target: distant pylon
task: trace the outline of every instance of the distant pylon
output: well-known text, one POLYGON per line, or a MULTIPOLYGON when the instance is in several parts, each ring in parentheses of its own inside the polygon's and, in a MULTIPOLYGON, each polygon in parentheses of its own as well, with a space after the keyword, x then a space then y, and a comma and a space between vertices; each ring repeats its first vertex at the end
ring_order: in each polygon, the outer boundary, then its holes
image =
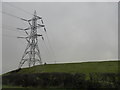
POLYGON ((18 28, 17 29, 25 31, 25 32, 27 36, 25 37, 19 37, 17 38, 22 38, 26 39, 27 43, 27 45, 21 60, 19 64, 19 68, 21 68, 23 64, 27 61, 29 66, 29 67, 33 66, 38 62, 41 66, 42 62, 40 54, 40 51, 38 45, 38 36, 41 36, 43 41, 44 39, 42 34, 38 34, 37 31, 38 28, 43 27, 44 27, 44 31, 46 32, 45 25, 43 25, 43 22, 42 17, 37 16, 36 11, 34 11, 34 13, 33 18, 29 20, 23 19, 21 20, 27 21, 29 23, 30 27, 24 29, 18 28), (41 23, 39 24, 38 25, 37 20, 41 20, 41 23))

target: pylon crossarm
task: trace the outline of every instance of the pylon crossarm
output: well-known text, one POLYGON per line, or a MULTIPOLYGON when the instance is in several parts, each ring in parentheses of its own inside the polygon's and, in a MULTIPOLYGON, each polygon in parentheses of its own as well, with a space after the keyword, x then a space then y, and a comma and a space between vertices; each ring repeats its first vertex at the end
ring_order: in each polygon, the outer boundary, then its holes
POLYGON ((24 29, 20 28, 16 28, 19 30, 24 30, 22 31, 27 30, 32 29, 29 27, 24 29))
POLYGON ((30 37, 16 37, 18 38, 22 38, 25 39, 30 37))
POLYGON ((38 26, 36 27, 45 27, 45 25, 41 24, 37 24, 38 26))
POLYGON ((35 34, 35 36, 43 36, 40 34, 35 34))
POLYGON ((42 19, 41 18, 42 25, 44 23, 42 19))
POLYGON ((43 27, 43 29, 46 33, 46 30, 45 25, 41 25, 39 23, 37 27, 39 28, 43 27))
POLYGON ((27 19, 21 18, 20 19, 24 21, 29 21, 27 19))
POLYGON ((29 30, 30 28, 23 29, 19 28, 16 29, 20 30, 25 31, 25 32, 28 36, 28 32, 25 30, 29 30))
POLYGON ((37 18, 35 19, 42 19, 42 17, 35 15, 33 15, 37 18))
POLYGON ((29 24, 32 28, 32 23, 31 25, 30 21, 28 21, 29 24))
POLYGON ((44 26, 44 30, 46 33, 46 28, 44 26))

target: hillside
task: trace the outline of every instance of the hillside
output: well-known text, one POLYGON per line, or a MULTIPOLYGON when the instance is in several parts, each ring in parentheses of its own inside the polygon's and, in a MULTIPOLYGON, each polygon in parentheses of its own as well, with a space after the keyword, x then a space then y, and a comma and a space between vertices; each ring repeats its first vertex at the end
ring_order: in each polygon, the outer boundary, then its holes
POLYGON ((92 62, 76 63, 58 64, 52 64, 40 65, 29 68, 24 68, 18 71, 19 70, 15 70, 2 75, 2 80, 3 88, 24 88, 24 90, 26 90, 25 88, 27 87, 32 88, 30 87, 34 88, 32 90, 35 88, 82 88, 87 90, 87 88, 118 88, 120 83, 118 79, 120 75, 120 73, 118 73, 118 65, 120 62, 116 61, 106 61, 102 62, 92 62))
POLYGON ((22 69, 18 72, 16 73, 37 73, 52 72, 59 72, 74 73, 83 73, 87 74, 91 72, 111 72, 109 73, 114 72, 114 73, 118 72, 118 63, 120 63, 119 61, 104 61, 100 62, 91 62, 75 63, 59 64, 52 64, 40 65, 29 68, 24 68, 22 69))

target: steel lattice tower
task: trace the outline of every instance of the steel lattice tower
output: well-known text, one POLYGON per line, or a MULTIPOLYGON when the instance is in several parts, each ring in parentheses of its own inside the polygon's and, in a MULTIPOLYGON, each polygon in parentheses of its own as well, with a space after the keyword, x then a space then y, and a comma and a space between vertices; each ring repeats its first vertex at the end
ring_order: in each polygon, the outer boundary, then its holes
POLYGON ((22 38, 26 39, 27 43, 27 45, 21 60, 19 66, 19 68, 21 68, 23 64, 27 61, 29 66, 29 67, 33 66, 38 62, 41 66, 42 62, 40 54, 40 51, 38 45, 38 37, 41 36, 44 41, 43 35, 42 37, 42 34, 38 34, 37 31, 38 28, 44 27, 44 31, 46 31, 44 24, 43 26, 43 22, 42 18, 36 15, 36 11, 35 11, 32 19, 28 20, 24 19, 21 20, 27 21, 29 23, 30 27, 25 29, 17 28, 17 29, 25 31, 25 32, 27 36, 28 37, 19 37, 17 38, 22 38), (36 23, 38 22, 36 21, 41 20, 41 24, 36 23), (30 30, 29 32, 27 31, 30 30))

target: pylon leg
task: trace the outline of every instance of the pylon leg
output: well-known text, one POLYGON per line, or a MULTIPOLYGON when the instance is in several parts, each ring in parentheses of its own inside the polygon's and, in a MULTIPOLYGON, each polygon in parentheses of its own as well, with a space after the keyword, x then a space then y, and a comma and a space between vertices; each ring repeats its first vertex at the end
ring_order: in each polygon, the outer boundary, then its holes
POLYGON ((39 62, 41 66, 42 62, 39 49, 37 44, 36 47, 36 48, 38 52, 37 53, 38 56, 40 60, 39 61, 39 62))
POLYGON ((23 67, 22 66, 25 62, 26 61, 28 60, 22 60, 19 65, 19 68, 23 67))
POLYGON ((28 42, 28 45, 27 45, 23 55, 21 60, 20 63, 19 67, 17 68, 21 68, 23 64, 24 64, 26 60, 24 58, 27 54, 29 52, 25 52, 29 49, 30 45, 28 42))

